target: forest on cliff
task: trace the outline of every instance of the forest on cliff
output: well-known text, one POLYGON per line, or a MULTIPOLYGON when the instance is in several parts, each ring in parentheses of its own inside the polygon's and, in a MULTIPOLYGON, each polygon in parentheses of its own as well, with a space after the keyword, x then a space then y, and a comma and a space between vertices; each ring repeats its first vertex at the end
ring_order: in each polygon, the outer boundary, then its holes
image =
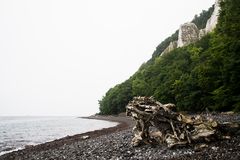
MULTIPOLYGON (((173 103, 177 105, 177 110, 192 111, 203 111, 207 109, 211 111, 230 111, 228 110, 240 111, 240 3, 236 0, 226 0, 220 3, 221 8, 218 23, 214 31, 205 36, 197 42, 184 47, 178 48, 160 57, 160 55, 171 41, 177 40, 178 36, 178 31, 163 41, 155 50, 150 60, 142 65, 137 72, 124 82, 109 89, 103 98, 99 100, 100 110, 100 114, 117 114, 124 111, 127 104, 134 96, 152 96, 157 100, 163 103, 173 103)), ((196 24, 199 29, 202 29, 213 12, 213 6, 207 11, 203 11, 199 16, 195 16, 192 22, 196 24)))

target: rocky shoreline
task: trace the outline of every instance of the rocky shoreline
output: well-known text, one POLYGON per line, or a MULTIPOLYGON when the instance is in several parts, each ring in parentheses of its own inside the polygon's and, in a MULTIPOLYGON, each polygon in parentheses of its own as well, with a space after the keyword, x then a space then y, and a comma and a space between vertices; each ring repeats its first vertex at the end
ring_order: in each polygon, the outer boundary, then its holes
MULTIPOLYGON (((117 126, 100 130, 98 130, 72 136, 65 137, 54 141, 34 146, 30 146, 25 149, 18 151, 16 151, 0 156, 0 160, 33 160, 37 159, 42 160, 60 160, 65 159, 69 160, 90 159, 110 159, 114 160, 127 159, 223 159, 234 160, 240 159, 240 134, 228 140, 218 141, 209 143, 205 148, 198 150, 192 146, 185 146, 187 147, 169 149, 165 146, 157 146, 145 145, 138 147, 132 147, 130 143, 133 137, 131 129, 133 122, 132 120, 123 116, 108 116, 104 117, 100 116, 94 116, 92 117, 86 117, 92 119, 98 119, 119 122, 117 126), (84 140, 83 136, 90 136, 84 140)), ((228 115, 222 114, 213 114, 212 117, 218 121, 240 121, 240 114, 235 114, 228 115)))

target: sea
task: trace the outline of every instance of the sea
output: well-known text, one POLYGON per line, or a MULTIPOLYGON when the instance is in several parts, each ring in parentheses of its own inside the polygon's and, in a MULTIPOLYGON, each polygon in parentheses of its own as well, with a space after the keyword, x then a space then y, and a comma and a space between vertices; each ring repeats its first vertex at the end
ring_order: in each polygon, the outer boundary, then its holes
POLYGON ((31 145, 35 145, 51 141, 64 137, 104 128, 112 127, 117 125, 119 123, 100 120, 87 119, 76 117, 46 117, 38 116, 40 117, 32 116, 34 117, 28 116, 19 116, 9 117, 0 117, 0 155, 21 149, 25 148, 27 146, 31 145))

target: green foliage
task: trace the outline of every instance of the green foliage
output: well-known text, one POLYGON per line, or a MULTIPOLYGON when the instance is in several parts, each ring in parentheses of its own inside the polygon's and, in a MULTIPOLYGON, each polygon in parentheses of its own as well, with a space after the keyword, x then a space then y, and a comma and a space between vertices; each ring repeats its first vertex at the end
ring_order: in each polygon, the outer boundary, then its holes
POLYGON ((132 89, 133 95, 138 96, 151 96, 152 90, 151 91, 151 86, 145 81, 142 79, 137 78, 133 80, 132 85, 132 89))
MULTIPOLYGON (((176 49, 167 54, 160 56, 159 55, 166 47, 170 41, 176 40, 177 36, 177 32, 160 44, 155 51, 151 60, 141 66, 137 72, 128 80, 121 84, 116 86, 108 91, 101 101, 99 101, 100 107, 100 112, 103 114, 116 114, 125 110, 125 107, 129 100, 131 100, 133 96, 154 96, 155 98, 163 103, 175 103, 178 110, 198 111, 202 111, 207 108, 211 110, 222 111, 232 110, 236 111, 240 111, 240 41, 240 3, 236 0, 226 0, 221 3, 221 11, 217 27, 214 32, 207 35, 197 42, 188 46, 176 49)), ((196 16, 193 21, 201 28, 209 17, 212 12, 212 8, 208 11, 204 11, 200 16, 196 16)))
POLYGON ((178 39, 178 29, 174 34, 167 38, 159 45, 157 47, 153 54, 151 60, 150 58, 150 62, 151 62, 157 57, 169 46, 170 42, 175 41, 179 40, 178 39))
POLYGON ((129 80, 125 81, 125 82, 110 89, 102 99, 102 100, 99 101, 100 109, 100 114, 116 114, 125 111, 125 107, 122 106, 124 106, 132 99, 132 95, 131 90, 132 90, 131 81, 129 80))
POLYGON ((214 8, 214 5, 207 10, 208 11, 204 10, 199 14, 201 15, 195 15, 194 20, 193 18, 192 23, 197 24, 195 25, 199 28, 197 29, 201 29, 205 28, 207 21, 211 16, 213 12, 214 8))
POLYGON ((225 1, 221 3, 222 9, 221 8, 220 19, 217 28, 217 32, 221 35, 226 36, 229 38, 239 40, 240 32, 240 11, 240 7, 239 0, 225 0, 225 1))

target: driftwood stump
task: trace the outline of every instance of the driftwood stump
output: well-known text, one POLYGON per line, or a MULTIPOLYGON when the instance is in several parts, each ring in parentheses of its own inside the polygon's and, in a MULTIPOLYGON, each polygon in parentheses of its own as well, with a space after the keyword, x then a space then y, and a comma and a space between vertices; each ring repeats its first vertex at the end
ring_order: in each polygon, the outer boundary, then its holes
POLYGON ((175 105, 170 103, 168 104, 162 104, 151 97, 135 97, 129 103, 126 107, 126 112, 127 116, 131 116, 137 123, 133 129, 134 137, 132 140, 132 145, 137 146, 142 143, 149 144, 166 144, 169 148, 178 145, 183 145, 190 144, 196 142, 208 142, 215 139, 230 138, 230 135, 239 131, 239 123, 227 123, 221 124, 214 120, 208 117, 204 117, 199 115, 193 116, 185 115, 174 111, 175 105))

